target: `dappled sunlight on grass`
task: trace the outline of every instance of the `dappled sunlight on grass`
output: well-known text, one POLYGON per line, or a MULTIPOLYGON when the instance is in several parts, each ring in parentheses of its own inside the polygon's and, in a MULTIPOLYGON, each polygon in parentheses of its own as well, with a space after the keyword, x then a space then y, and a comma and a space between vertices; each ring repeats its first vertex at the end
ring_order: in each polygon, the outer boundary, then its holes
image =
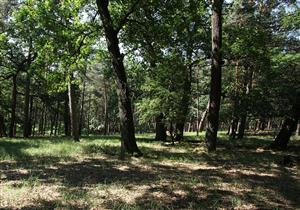
POLYGON ((272 139, 267 136, 262 137, 250 136, 242 140, 230 141, 226 135, 221 134, 218 151, 209 155, 204 148, 203 133, 199 138, 189 134, 184 141, 173 146, 168 143, 152 141, 153 134, 138 135, 138 143, 145 156, 141 158, 127 157, 125 161, 119 160, 119 150, 120 144, 118 136, 99 137, 93 136, 82 138, 80 143, 75 143, 66 138, 16 139, 0 139, 0 208, 9 209, 21 208, 28 209, 89 209, 93 208, 120 209, 208 209, 227 208, 246 209, 296 209, 299 205, 298 193, 300 189, 299 182, 299 163, 287 167, 281 163, 286 154, 294 158, 299 158, 299 154, 293 150, 284 152, 275 152, 263 149, 272 139))

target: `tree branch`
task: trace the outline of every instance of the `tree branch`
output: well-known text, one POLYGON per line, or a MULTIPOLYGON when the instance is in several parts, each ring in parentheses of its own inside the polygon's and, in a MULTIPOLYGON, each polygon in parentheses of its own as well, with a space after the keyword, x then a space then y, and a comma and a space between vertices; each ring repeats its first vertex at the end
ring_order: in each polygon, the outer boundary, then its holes
POLYGON ((129 20, 129 16, 133 13, 137 5, 139 4, 140 0, 136 0, 133 4, 130 9, 124 16, 120 21, 118 26, 117 27, 116 32, 118 33, 122 28, 129 20))

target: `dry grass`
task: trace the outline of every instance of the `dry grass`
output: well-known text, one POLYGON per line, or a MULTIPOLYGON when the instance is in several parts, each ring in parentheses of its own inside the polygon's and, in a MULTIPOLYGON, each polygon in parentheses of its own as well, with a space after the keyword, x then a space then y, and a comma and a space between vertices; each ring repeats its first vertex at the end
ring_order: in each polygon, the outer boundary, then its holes
POLYGON ((218 151, 213 154, 207 154, 204 149, 202 140, 196 142, 193 136, 186 137, 186 141, 174 146, 151 141, 152 136, 140 136, 139 145, 145 154, 143 158, 127 158, 126 162, 118 160, 118 149, 119 145, 117 137, 84 137, 80 143, 74 143, 67 139, 36 139, 26 140, 16 139, 12 140, 6 139, 0 139, 0 209, 295 209, 300 208, 299 194, 300 190, 299 173, 299 141, 293 141, 289 152, 275 152, 262 149, 262 147, 270 142, 271 137, 249 137, 240 141, 229 141, 222 137, 218 151), (292 164, 285 165, 282 161, 288 155, 292 160, 292 164))

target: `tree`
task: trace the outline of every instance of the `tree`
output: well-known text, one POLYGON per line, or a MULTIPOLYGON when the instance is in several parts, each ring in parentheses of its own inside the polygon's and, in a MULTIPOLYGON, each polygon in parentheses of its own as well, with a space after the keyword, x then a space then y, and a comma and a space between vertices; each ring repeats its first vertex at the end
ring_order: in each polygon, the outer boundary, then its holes
POLYGON ((124 158, 125 151, 131 154, 135 153, 139 156, 143 155, 142 154, 138 147, 136 143, 132 109, 131 106, 130 96, 126 73, 123 61, 123 56, 120 52, 118 34, 119 32, 126 22, 128 17, 134 10, 138 2, 138 1, 134 3, 128 13, 120 20, 118 25, 115 25, 112 19, 110 12, 108 8, 109 0, 98 0, 96 1, 98 9, 102 22, 105 34, 108 50, 111 56, 113 68, 115 74, 117 86, 117 92, 119 100, 119 112, 121 131, 121 158, 124 158))
POLYGON ((216 151, 217 134, 219 125, 219 114, 221 95, 221 81, 222 59, 221 51, 222 39, 222 8, 223 0, 213 0, 212 3, 212 50, 211 55, 212 57, 211 76, 210 94, 209 103, 208 115, 207 117, 208 121, 205 140, 206 142, 208 151, 216 151))

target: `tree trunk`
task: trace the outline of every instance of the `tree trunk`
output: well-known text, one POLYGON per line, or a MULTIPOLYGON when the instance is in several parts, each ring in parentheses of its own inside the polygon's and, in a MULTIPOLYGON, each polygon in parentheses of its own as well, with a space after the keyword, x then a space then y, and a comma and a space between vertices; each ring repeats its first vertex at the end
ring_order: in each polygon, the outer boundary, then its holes
POLYGON ((72 84, 72 75, 71 75, 68 82, 68 87, 69 105, 69 109, 71 121, 71 128, 72 136, 75 142, 79 142, 80 137, 79 128, 78 108, 77 103, 78 105, 78 101, 76 95, 75 85, 72 84))
POLYGON ((207 106, 205 110, 202 114, 201 119, 199 124, 199 128, 196 129, 199 129, 200 132, 204 131, 205 123, 206 120, 209 107, 210 104, 209 103, 208 101, 207 106))
POLYGON ((80 114, 79 129, 79 135, 81 135, 83 127, 84 127, 84 109, 85 99, 85 95, 86 83, 84 80, 83 87, 81 98, 81 105, 80 114))
POLYGON ((272 130, 272 118, 269 118, 268 121, 267 126, 267 130, 270 130, 268 131, 272 130))
POLYGON ((279 133, 276 137, 274 141, 270 146, 272 149, 285 150, 287 149, 288 143, 293 133, 296 129, 298 121, 300 117, 300 101, 298 101, 293 105, 292 112, 292 116, 285 119, 281 127, 281 129, 279 133))
POLYGON ((219 123, 219 115, 221 95, 221 83, 222 57, 221 53, 222 37, 222 8, 223 0, 213 0, 212 5, 212 58, 211 75, 210 94, 208 116, 207 115, 208 120, 206 133, 206 137, 205 139, 208 151, 216 151, 217 135, 219 123))
POLYGON ((25 84, 25 99, 24 114, 23 131, 23 136, 24 138, 28 138, 30 133, 30 115, 29 110, 30 112, 30 84, 31 76, 28 72, 27 74, 25 84))
POLYGON ((164 115, 162 113, 155 118, 156 124, 156 133, 155 140, 158 141, 166 141, 166 129, 165 124, 163 120, 164 119, 164 115))
POLYGON ((36 104, 33 110, 32 121, 32 125, 31 132, 32 136, 35 136, 36 123, 37 117, 37 106, 36 104))
POLYGON ((121 135, 121 158, 123 159, 125 155, 124 153, 127 152, 131 154, 135 153, 139 156, 143 155, 138 148, 135 137, 135 130, 133 120, 132 108, 129 94, 129 90, 127 82, 127 78, 123 62, 123 56, 120 52, 118 36, 118 29, 115 27, 110 15, 108 8, 109 0, 97 0, 97 5, 101 20, 102 20, 102 26, 104 29, 108 50, 111 56, 114 73, 116 77, 117 90, 119 110, 120 123, 121 135))
POLYGON ((30 96, 30 104, 29 119, 29 126, 28 130, 29 128, 28 132, 30 133, 28 133, 30 137, 32 134, 33 119, 33 107, 34 97, 32 96, 30 96))
POLYGON ((244 137, 246 126, 246 116, 247 118, 246 114, 245 114, 241 116, 240 121, 238 128, 238 137, 236 138, 241 139, 244 137))
POLYGON ((109 118, 108 113, 108 100, 107 87, 105 81, 104 84, 104 135, 108 135, 108 119, 109 121, 108 116, 109 118))
POLYGON ((237 132, 238 122, 238 118, 233 118, 235 119, 232 119, 229 132, 229 137, 233 139, 235 139, 237 132))
POLYGON ((64 130, 65 136, 71 136, 70 122, 70 118, 69 105, 68 92, 65 93, 64 109, 64 130))
POLYGON ((9 131, 9 136, 10 138, 15 137, 15 128, 16 112, 17 96, 17 76, 16 74, 11 78, 13 79, 12 90, 11 108, 11 117, 9 131))
POLYGON ((175 140, 180 142, 181 141, 183 140, 184 126, 185 124, 181 122, 178 123, 178 121, 175 126, 176 127, 175 140))
POLYGON ((40 113, 39 128, 39 135, 43 135, 44 127, 44 120, 45 110, 45 106, 43 103, 42 108, 42 109, 40 113))
POLYGON ((6 136, 6 130, 4 117, 0 112, 0 137, 6 136))
POLYGON ((57 101, 57 105, 56 110, 57 110, 55 116, 55 125, 54 132, 54 136, 57 136, 58 134, 59 121, 60 117, 60 105, 59 101, 57 101))

